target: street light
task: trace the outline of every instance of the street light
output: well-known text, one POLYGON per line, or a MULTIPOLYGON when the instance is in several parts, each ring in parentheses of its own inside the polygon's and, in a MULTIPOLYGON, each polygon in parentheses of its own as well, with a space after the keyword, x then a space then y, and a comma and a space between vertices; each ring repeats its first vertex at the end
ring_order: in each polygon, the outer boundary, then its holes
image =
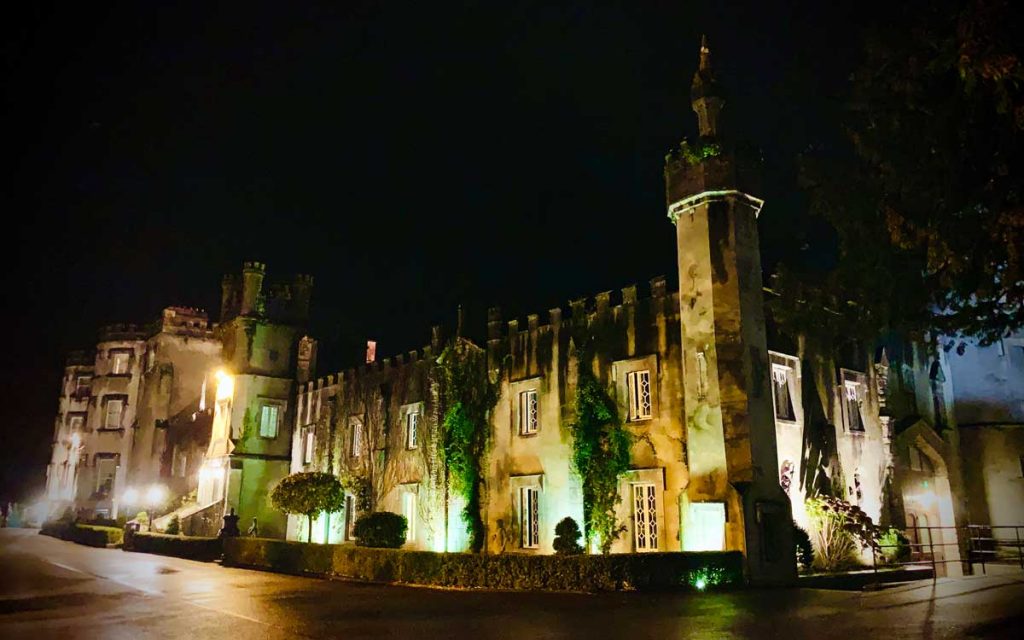
POLYGON ((153 511, 165 502, 167 495, 167 489, 163 485, 153 484, 147 490, 145 498, 145 505, 147 508, 149 531, 152 532, 153 528, 152 522, 153 520, 153 511))

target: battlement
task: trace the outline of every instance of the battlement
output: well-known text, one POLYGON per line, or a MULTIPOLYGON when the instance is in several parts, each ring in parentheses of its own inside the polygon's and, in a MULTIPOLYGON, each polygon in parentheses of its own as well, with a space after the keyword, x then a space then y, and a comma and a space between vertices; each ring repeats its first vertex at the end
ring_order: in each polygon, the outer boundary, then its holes
POLYGON ((144 327, 131 323, 118 323, 104 326, 100 328, 98 335, 98 340, 100 343, 107 342, 144 340, 147 336, 147 332, 144 327))
POLYGON ((608 291, 598 292, 592 297, 582 297, 569 300, 570 314, 566 318, 561 307, 552 308, 546 311, 547 320, 546 324, 540 324, 540 314, 527 314, 525 325, 521 325, 520 318, 510 319, 504 322, 506 330, 502 330, 502 315, 499 307, 491 307, 488 311, 488 341, 496 340, 521 334, 548 331, 563 324, 583 323, 588 324, 609 313, 618 315, 626 307, 643 303, 649 300, 662 300, 666 295, 666 279, 663 275, 650 279, 648 290, 650 295, 645 298, 638 298, 638 288, 636 284, 631 284, 621 288, 616 292, 608 291))
POLYGON ((161 332, 198 337, 212 337, 213 326, 210 324, 207 312, 203 309, 179 306, 172 306, 164 309, 159 327, 161 332))
POLYGON ((286 278, 268 278, 266 274, 266 264, 258 261, 245 261, 240 274, 225 274, 222 279, 221 324, 239 316, 258 317, 282 323, 303 324, 308 320, 309 304, 314 280, 312 276, 307 274, 299 274, 286 278))
POLYGON ((376 361, 320 377, 312 381, 298 385, 298 394, 302 395, 315 391, 319 391, 354 381, 369 375, 392 373, 397 374, 413 367, 423 361, 431 361, 434 356, 434 350, 428 345, 419 350, 412 350, 406 353, 384 358, 376 361))

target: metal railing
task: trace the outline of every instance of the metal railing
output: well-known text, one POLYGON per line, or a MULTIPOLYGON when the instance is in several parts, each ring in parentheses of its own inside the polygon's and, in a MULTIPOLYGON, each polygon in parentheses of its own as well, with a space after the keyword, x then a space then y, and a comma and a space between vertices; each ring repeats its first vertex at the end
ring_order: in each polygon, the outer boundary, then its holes
POLYGON ((937 579, 939 567, 952 563, 961 563, 968 573, 973 573, 974 564, 980 564, 984 575, 987 565, 1014 561, 1024 570, 1024 525, 967 525, 962 527, 940 526, 910 527, 903 530, 907 543, 879 544, 872 548, 872 569, 876 574, 880 568, 901 567, 931 567, 933 581, 937 579), (951 560, 944 551, 950 546, 966 552, 951 560), (943 542, 942 532, 954 531, 955 541, 943 542), (996 532, 1012 531, 1012 535, 998 536, 996 532), (1000 552, 1006 549, 1014 549, 1011 553, 1000 552))
POLYGON ((1024 525, 967 525, 968 553, 968 560, 970 564, 977 563, 981 565, 983 574, 988 572, 986 565, 1013 562, 1016 555, 1016 563, 1024 570, 1024 547, 1021 542, 1024 537, 1024 525), (1011 535, 1000 536, 996 533, 1013 531, 1011 535), (1000 553, 1005 549, 1014 549, 1009 553, 1000 553))

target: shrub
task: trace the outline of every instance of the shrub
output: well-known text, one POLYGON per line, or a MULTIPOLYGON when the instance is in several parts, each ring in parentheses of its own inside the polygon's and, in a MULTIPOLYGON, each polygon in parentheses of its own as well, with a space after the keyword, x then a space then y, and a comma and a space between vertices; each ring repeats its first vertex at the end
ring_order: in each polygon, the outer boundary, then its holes
POLYGON ((319 472, 300 472, 285 477, 272 491, 271 500, 276 509, 290 514, 307 516, 307 542, 311 542, 313 518, 324 512, 336 512, 344 507, 344 489, 340 481, 331 474, 319 472))
POLYGON ((549 556, 508 553, 495 555, 362 548, 350 545, 316 545, 268 539, 232 538, 224 540, 224 565, 242 566, 288 573, 325 575, 372 581, 469 588, 549 590, 590 592, 597 591, 711 588, 717 586, 738 585, 742 583, 742 555, 738 552, 673 553, 549 556))
POLYGON ((405 541, 407 526, 407 522, 404 516, 389 512, 376 512, 358 518, 354 526, 354 534, 358 546, 381 548, 400 548, 405 541))
POLYGON ((566 517, 559 522, 555 528, 555 537, 553 545, 556 554, 561 555, 573 555, 582 553, 583 549, 579 542, 581 535, 580 528, 574 519, 570 517, 566 517))
POLYGON ((88 525, 59 521, 43 523, 40 533, 46 535, 79 544, 101 548, 110 545, 120 545, 123 541, 123 530, 113 527, 88 525))
POLYGON ((169 535, 177 535, 181 533, 181 524, 179 515, 176 514, 171 517, 165 530, 165 533, 169 535))
POLYGON ((152 533, 135 533, 124 546, 124 551, 131 551, 171 556, 202 561, 212 561, 218 559, 221 555, 221 539, 214 537, 189 537, 152 533))
POLYGON ((806 570, 812 566, 814 558, 813 547, 809 534, 794 521, 793 528, 794 544, 797 564, 799 569, 806 570))
POLYGON ((854 552, 859 543, 860 548, 876 547, 880 532, 878 528, 860 508, 841 499, 829 496, 819 496, 806 500, 806 510, 811 520, 814 537, 814 567, 826 571, 834 571, 843 569, 855 564, 854 552))
POLYGON ((911 549, 908 538, 899 530, 895 528, 890 528, 882 533, 878 540, 881 553, 885 562, 890 563, 894 563, 903 562, 909 559, 911 555, 911 549))

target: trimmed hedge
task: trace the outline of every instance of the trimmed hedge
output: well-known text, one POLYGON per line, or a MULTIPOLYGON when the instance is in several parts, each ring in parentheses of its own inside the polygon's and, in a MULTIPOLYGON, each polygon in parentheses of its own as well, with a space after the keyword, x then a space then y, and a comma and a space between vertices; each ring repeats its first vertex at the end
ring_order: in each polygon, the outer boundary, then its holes
POLYGON ((123 550, 171 556, 187 559, 210 562, 220 558, 222 550, 220 538, 212 537, 188 537, 155 533, 143 533, 139 532, 131 535, 124 544, 123 550))
POLYGON ((407 521, 404 516, 390 512, 383 511, 360 516, 355 522, 353 532, 358 546, 378 548, 399 548, 406 542, 407 521))
POLYGON ((591 591, 690 589, 695 576, 703 576, 710 586, 742 585, 742 555, 738 552, 669 553, 558 556, 517 554, 484 555, 366 548, 352 545, 325 545, 255 538, 229 538, 224 542, 224 564, 286 573, 350 578, 359 580, 453 587, 526 590, 591 591))
POLYGON ((123 541, 123 532, 120 528, 61 522, 45 522, 40 531, 41 534, 84 545, 100 548, 121 545, 123 541))

